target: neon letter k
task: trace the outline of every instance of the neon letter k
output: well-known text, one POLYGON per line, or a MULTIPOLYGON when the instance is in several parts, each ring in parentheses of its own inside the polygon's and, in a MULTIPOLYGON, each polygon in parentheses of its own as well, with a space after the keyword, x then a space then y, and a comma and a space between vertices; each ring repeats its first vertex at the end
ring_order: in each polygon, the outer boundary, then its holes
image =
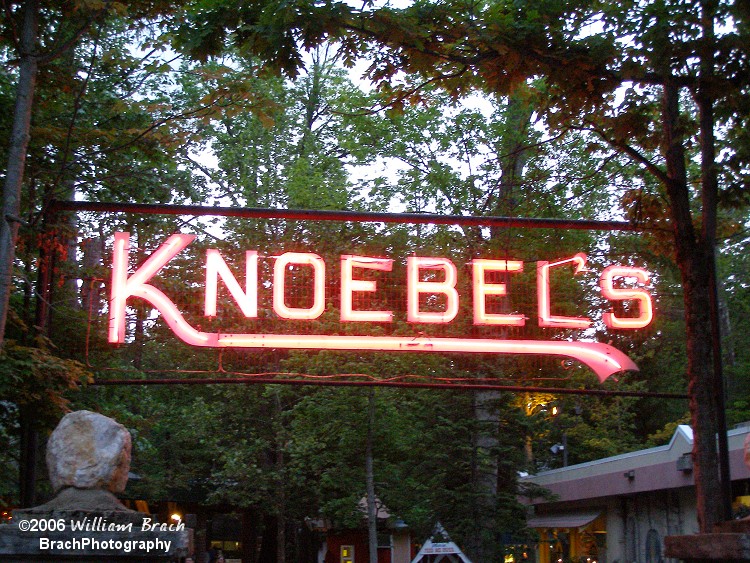
POLYGON ((129 297, 141 297, 155 306, 162 314, 166 316, 176 312, 176 308, 169 298, 158 289, 147 282, 177 254, 195 239, 195 235, 179 234, 174 234, 151 255, 141 267, 128 277, 129 253, 129 232, 117 232, 115 236, 113 256, 109 328, 108 340, 112 343, 121 343, 125 342, 126 322, 126 302, 129 297))

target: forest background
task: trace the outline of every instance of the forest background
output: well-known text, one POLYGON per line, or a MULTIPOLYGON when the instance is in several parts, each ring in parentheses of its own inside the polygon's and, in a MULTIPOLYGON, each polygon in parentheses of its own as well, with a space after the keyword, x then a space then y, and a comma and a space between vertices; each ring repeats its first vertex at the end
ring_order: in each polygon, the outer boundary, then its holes
MULTIPOLYGON (((707 282, 715 247, 728 422, 750 420, 748 322, 748 116, 747 5, 733 2, 627 2, 605 6, 594 3, 417 2, 401 9, 376 4, 299 3, 35 1, 3 3, 0 90, 4 192, 0 259, 13 265, 0 276, 8 297, 0 371, 0 495, 7 504, 31 504, 48 494, 41 465, 44 438, 67 408, 88 408, 115 417, 134 433, 135 494, 154 499, 188 499, 252 510, 267 560, 299 560, 296 532, 306 517, 324 516, 344 526, 360 520, 357 503, 368 491, 366 460, 371 459, 377 496, 424 538, 438 519, 476 560, 487 560, 525 537, 522 512, 516 502, 516 473, 561 465, 548 448, 566 436, 570 464, 666 442, 676 422, 701 420, 712 437, 717 413, 705 399, 713 349, 697 351, 696 336, 711 342, 708 300, 696 308, 692 293, 707 282), (145 257, 173 231, 196 233, 202 248, 241 249, 273 245, 273 252, 304 246, 335 256, 366 247, 402 258, 415 251, 454 256, 457 263, 488 253, 526 260, 562 258, 586 250, 595 266, 630 259, 652 271, 657 317, 647 334, 568 334, 612 341, 641 367, 602 386, 606 389, 667 392, 691 392, 693 403, 632 398, 510 393, 264 386, 105 387, 91 381, 215 369, 217 359, 180 346, 146 306, 132 308, 131 345, 115 350, 89 320, 89 311, 106 313, 105 268, 115 230, 130 231, 134 247, 145 257), (55 199, 506 216, 629 220, 647 229, 642 236, 568 232, 227 220, 216 225, 180 217, 46 213, 55 199)), ((227 358, 229 368, 253 373, 350 374, 512 381, 517 384, 602 388, 586 369, 557 362, 369 354, 268 352, 227 358)), ((562 311, 573 314, 583 301, 602 314, 602 299, 558 279, 562 311)), ((171 263, 168 288, 189 287, 197 268, 187 260, 171 263)), ((522 295, 509 306, 522 309, 534 296, 522 295)), ((702 526, 720 518, 708 513, 702 526)))

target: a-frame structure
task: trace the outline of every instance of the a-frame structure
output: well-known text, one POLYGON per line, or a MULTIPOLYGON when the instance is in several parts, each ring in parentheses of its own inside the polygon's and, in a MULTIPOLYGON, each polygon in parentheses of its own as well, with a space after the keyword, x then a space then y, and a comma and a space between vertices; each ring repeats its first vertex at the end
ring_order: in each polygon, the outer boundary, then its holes
POLYGON ((432 535, 424 544, 411 563, 471 563, 458 546, 452 541, 442 525, 438 522, 435 527, 432 535))

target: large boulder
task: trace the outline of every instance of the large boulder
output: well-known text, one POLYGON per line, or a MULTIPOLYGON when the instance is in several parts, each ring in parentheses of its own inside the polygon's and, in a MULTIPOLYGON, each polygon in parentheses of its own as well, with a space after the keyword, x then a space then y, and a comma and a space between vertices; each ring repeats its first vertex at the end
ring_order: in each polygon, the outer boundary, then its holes
POLYGON ((66 414, 48 439, 46 459, 51 483, 55 493, 67 487, 74 487, 78 489, 103 489, 115 493, 123 492, 127 482, 131 456, 131 438, 127 429, 112 419, 97 413, 84 410, 66 414))

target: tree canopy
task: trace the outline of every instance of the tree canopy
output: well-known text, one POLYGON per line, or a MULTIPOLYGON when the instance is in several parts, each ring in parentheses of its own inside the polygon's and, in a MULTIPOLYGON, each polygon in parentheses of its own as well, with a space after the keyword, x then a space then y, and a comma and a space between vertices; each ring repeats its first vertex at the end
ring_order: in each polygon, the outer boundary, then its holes
MULTIPOLYGON (((209 23, 197 34, 185 25, 178 44, 199 58, 218 53, 228 43, 261 57, 282 72, 295 77, 303 63, 301 51, 329 39, 340 41, 348 60, 366 53, 373 62, 367 73, 397 103, 416 96, 419 91, 398 82, 401 73, 420 76, 425 82, 438 83, 456 97, 477 86, 489 92, 507 96, 534 77, 543 80, 541 103, 551 127, 594 130, 608 150, 625 155, 648 172, 651 187, 667 201, 665 219, 670 226, 684 293, 692 420, 696 433, 695 455, 701 529, 708 530, 725 515, 728 500, 717 502, 722 474, 713 442, 718 429, 723 434, 716 397, 721 397, 718 304, 715 290, 715 255, 719 199, 747 199, 747 163, 742 161, 743 148, 727 142, 743 134, 748 117, 747 11, 743 4, 714 0, 600 3, 416 2, 402 9, 365 3, 361 10, 342 3, 300 2, 273 9, 269 3, 198 5, 192 15, 209 23), (705 339, 706 328, 717 337, 705 339)), ((651 197, 645 186, 638 191, 651 197)))
MULTIPOLYGON (((344 374, 371 379, 420 377, 454 381, 488 380, 599 389, 593 374, 574 364, 514 358, 287 352, 200 354, 180 343, 146 303, 129 303, 128 345, 115 349, 105 343, 107 277, 112 231, 129 231, 133 260, 143 260, 171 231, 193 232, 198 240, 165 270, 158 283, 179 295, 190 315, 202 316, 195 261, 208 248, 219 248, 235 273, 244 270, 237 249, 261 248, 260 274, 270 273, 274 252, 303 248, 321 251, 335 272, 340 254, 358 252, 393 256, 400 274, 408 255, 451 255, 462 265, 483 254, 532 262, 588 252, 592 270, 635 256, 652 272, 657 319, 643 334, 605 333, 599 320, 607 306, 592 274, 552 279, 561 313, 573 315, 583 306, 595 312, 595 329, 559 331, 555 338, 611 340, 641 367, 618 381, 618 389, 690 393, 702 530, 721 520, 719 457, 713 441, 721 422, 717 368, 726 369, 732 423, 747 418, 747 244, 749 75, 747 9, 744 3, 670 0, 635 2, 415 2, 401 8, 379 3, 190 1, 182 3, 8 2, 2 18, 0 113, 0 150, 8 162, 1 237, 9 306, 0 360, 2 475, 20 468, 22 502, 33 502, 34 432, 44 433, 70 403, 112 415, 134 431, 136 494, 152 498, 186 499, 256 511, 256 534, 290 559, 303 556, 285 532, 308 517, 323 516, 341 526, 358 525, 369 478, 365 460, 371 453, 376 492, 389 508, 425 536, 439 519, 478 561, 497 558, 504 549, 502 531, 524 540, 515 494, 515 472, 560 466, 564 461, 548 449, 566 436, 572 464, 635 449, 686 414, 681 400, 655 413, 651 399, 378 389, 371 404, 363 390, 264 386, 88 387, 92 379, 202 374, 305 374, 310 380, 344 374), (210 223, 186 217, 46 213, 54 198, 94 201, 208 204, 257 207, 570 218, 623 218, 646 229, 644 236, 491 228, 223 219, 210 223), (352 78, 352 68, 363 69, 370 85, 352 78), (721 330, 724 359, 716 345, 721 330)), ((393 324, 342 329, 334 296, 309 331, 367 330, 404 335, 421 330, 397 316, 393 324)), ((535 294, 512 291, 503 311, 535 312, 535 294)), ((218 306, 237 333, 246 321, 225 292, 218 306)), ((463 309, 457 323, 439 334, 482 334, 463 309)), ((388 295, 404 295, 404 276, 388 278, 388 295)), ((275 330, 269 303, 260 300, 263 327, 275 330)), ((527 270, 514 278, 520 288, 536 274, 527 270)), ((0 495, 17 499, 10 485, 0 495)))

